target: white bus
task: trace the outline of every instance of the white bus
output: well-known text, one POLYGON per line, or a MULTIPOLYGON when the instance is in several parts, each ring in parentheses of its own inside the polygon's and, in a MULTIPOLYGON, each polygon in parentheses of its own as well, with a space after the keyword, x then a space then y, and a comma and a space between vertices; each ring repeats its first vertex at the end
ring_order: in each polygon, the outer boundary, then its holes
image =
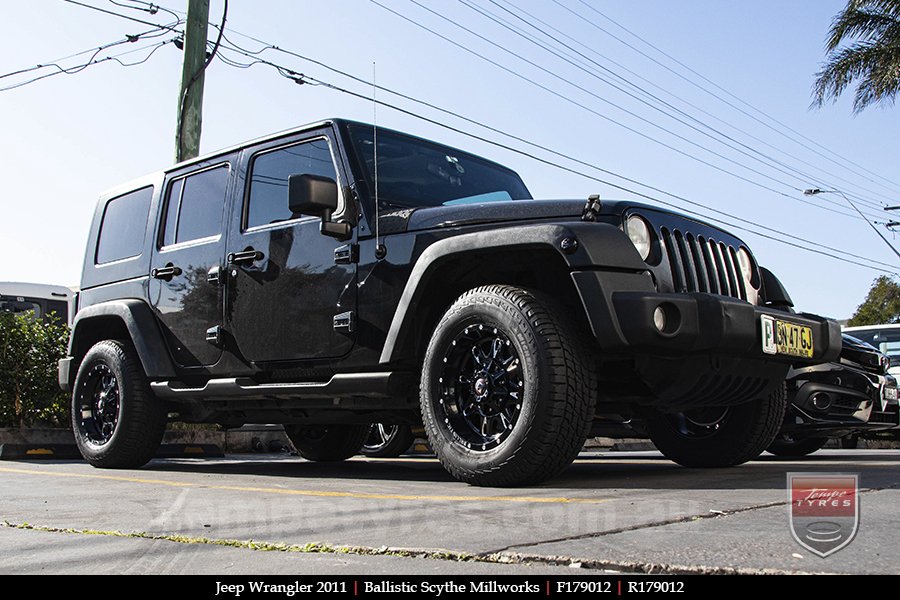
POLYGON ((71 321, 74 315, 74 292, 69 288, 62 286, 15 282, 0 282, 0 311, 18 313, 32 312, 36 318, 48 319, 51 314, 55 314, 59 321, 71 325, 71 321))

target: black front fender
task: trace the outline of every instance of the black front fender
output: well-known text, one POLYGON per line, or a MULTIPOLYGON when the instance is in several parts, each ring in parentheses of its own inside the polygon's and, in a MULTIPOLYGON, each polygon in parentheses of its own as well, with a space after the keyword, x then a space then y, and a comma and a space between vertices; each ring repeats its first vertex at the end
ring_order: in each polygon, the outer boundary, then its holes
POLYGON ((646 271, 647 267, 626 235, 618 228, 608 223, 573 223, 535 224, 461 234, 435 242, 422 252, 412 270, 392 319, 380 359, 381 364, 390 363, 398 353, 399 346, 410 329, 419 305, 425 294, 432 277, 439 267, 451 260, 466 260, 467 256, 490 250, 533 249, 550 249, 561 256, 570 271, 588 268, 610 268, 635 272, 646 271), (568 253, 562 250, 563 240, 568 240, 568 253))

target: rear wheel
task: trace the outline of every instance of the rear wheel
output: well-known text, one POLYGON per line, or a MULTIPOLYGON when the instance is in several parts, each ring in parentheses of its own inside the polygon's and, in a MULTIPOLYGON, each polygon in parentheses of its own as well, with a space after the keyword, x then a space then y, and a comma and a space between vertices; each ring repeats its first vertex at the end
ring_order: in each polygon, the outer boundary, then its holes
POLYGON ((361 450, 362 455, 377 458, 391 458, 399 456, 408 450, 415 440, 411 427, 407 425, 388 425, 377 423, 371 425, 366 439, 361 450))
POLYGON ((781 385, 766 398, 761 398, 735 406, 699 408, 677 413, 663 413, 654 411, 647 420, 650 438, 659 450, 670 460, 687 467, 724 467, 738 465, 755 458, 771 444, 781 426, 786 406, 786 389, 781 385))
POLYGON ((307 460, 321 462, 342 461, 358 454, 369 432, 369 425, 361 425, 285 425, 285 432, 301 457, 307 460))
POLYGON ((421 382, 421 407, 428 439, 442 464, 454 478, 476 485, 509 486, 536 483, 553 477, 570 464, 584 444, 593 412, 595 384, 592 361, 578 329, 565 321, 566 310, 542 295, 512 286, 490 285, 468 291, 450 307, 436 327, 426 352, 421 382))
POLYGON ((144 465, 154 456, 162 439, 167 421, 167 413, 163 404, 152 395, 141 365, 129 345, 117 340, 107 340, 96 343, 86 354, 79 367, 72 395, 72 421, 76 443, 83 457, 93 466, 103 468, 136 468, 144 465))
POLYGON ((805 456, 813 453, 822 448, 827 443, 827 438, 805 438, 795 439, 789 436, 779 436, 776 440, 771 443, 767 449, 768 452, 776 456, 789 457, 794 457, 805 456))

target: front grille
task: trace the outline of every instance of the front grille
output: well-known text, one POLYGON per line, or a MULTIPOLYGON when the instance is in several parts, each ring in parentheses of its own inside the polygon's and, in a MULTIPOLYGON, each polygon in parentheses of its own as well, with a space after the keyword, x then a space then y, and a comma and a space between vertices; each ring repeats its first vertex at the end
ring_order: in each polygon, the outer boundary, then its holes
POLYGON ((663 249, 671 270, 675 293, 704 292, 728 296, 745 300, 749 300, 746 286, 738 265, 737 248, 705 236, 663 227, 660 230, 663 249))

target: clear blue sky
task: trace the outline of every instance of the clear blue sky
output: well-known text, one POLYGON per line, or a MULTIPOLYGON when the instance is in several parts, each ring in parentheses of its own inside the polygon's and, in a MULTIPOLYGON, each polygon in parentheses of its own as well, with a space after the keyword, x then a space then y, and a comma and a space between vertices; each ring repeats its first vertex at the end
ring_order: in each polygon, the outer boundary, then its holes
MULTIPOLYGON (((380 84, 415 96, 598 166, 716 208, 725 214, 895 266, 898 261, 863 221, 805 205, 798 190, 825 181, 877 203, 900 203, 900 183, 888 184, 874 176, 849 172, 843 160, 832 162, 792 141, 720 102, 594 27, 600 26, 662 62, 667 60, 576 0, 515 2, 520 7, 578 41, 577 49, 595 61, 621 72, 610 59, 663 88, 658 90, 628 74, 624 76, 749 147, 816 177, 781 173, 676 122, 599 81, 568 60, 564 61, 517 37, 456 0, 418 0, 451 20, 445 21, 407 0, 378 1, 472 50, 470 54, 365 0, 231 0, 228 26, 368 79, 375 60, 380 84), (704 165, 623 128, 618 123, 781 192, 768 191, 704 165), (611 119, 605 120, 477 58, 488 57, 611 119), (509 50, 510 54, 453 26, 463 24, 509 50), (666 94, 674 94, 722 120, 716 121, 666 94), (612 101, 638 116, 630 116, 595 97, 612 101), (668 128, 699 148, 640 119, 668 128), (723 153, 739 165, 711 155, 708 150, 723 153), (593 25, 563 8, 560 4, 592 21, 593 25)), ((0 129, 3 141, 3 217, 0 221, 0 279, 77 285, 88 226, 97 195, 107 188, 171 164, 181 53, 169 43, 142 65, 124 68, 109 62, 0 93, 0 129)), ((843 7, 843 0, 754 1, 750 2, 634 0, 627 2, 587 0, 592 6, 766 114, 887 179, 900 182, 896 162, 900 109, 874 108, 853 117, 848 99, 820 110, 809 110, 812 78, 824 56, 823 43, 831 18, 843 7)), ((332 115, 371 121, 372 105, 319 86, 297 86, 261 64, 243 71, 216 61, 207 72, 202 147, 205 152, 332 115)), ((144 26, 56 0, 5 3, 0 48, 0 74, 25 68, 143 31, 144 26)), ((751 246, 760 262, 780 275, 801 310, 846 318, 862 299, 878 272, 806 252, 736 230, 751 246)), ((382 108, 378 123, 476 151, 519 170, 536 197, 633 197, 627 193, 382 108)), ((269 51, 262 56, 301 72, 366 93, 370 90, 315 65, 269 51)), ((100 0, 82 1, 133 16, 165 22, 162 12, 154 17, 100 0)), ((508 18, 491 0, 466 0, 508 18)), ((806 200, 848 212, 822 195, 806 200)), ((186 1, 160 0, 162 6, 184 11, 186 1)), ((211 21, 218 22, 223 3, 212 0, 211 21)), ((252 50, 259 45, 234 35, 231 39, 252 50)), ((109 50, 119 52, 150 44, 151 40, 109 50)), ((21 76, 0 79, 0 87, 23 80, 21 76)), ((136 52, 121 59, 138 60, 147 52, 136 52)), ((649 191, 665 201, 681 202, 649 191)), ((430 110, 429 116, 452 121, 430 110)))

